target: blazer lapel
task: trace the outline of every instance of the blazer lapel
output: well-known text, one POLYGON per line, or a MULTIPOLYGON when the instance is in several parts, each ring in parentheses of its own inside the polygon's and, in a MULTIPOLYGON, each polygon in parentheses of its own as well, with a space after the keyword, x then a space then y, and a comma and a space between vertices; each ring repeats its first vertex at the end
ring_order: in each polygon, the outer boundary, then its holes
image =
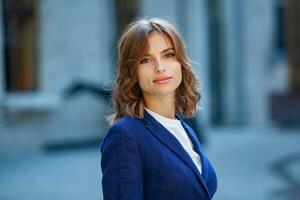
MULTIPOLYGON (((208 176, 208 170, 209 172, 208 165, 208 161, 206 157, 199 141, 194 131, 182 121, 181 121, 183 126, 190 138, 193 144, 194 149, 200 156, 201 161, 202 165, 202 177, 204 181, 204 184, 207 180, 208 176)), ((204 186, 207 192, 211 199, 211 196, 207 187, 205 183, 204 186)))
MULTIPOLYGON (((181 159, 190 167, 205 189, 206 193, 210 197, 207 186, 206 185, 203 178, 191 158, 188 154, 184 149, 178 140, 162 125, 158 122, 146 111, 144 111, 144 119, 143 119, 146 124, 146 128, 157 138, 165 145, 170 149, 181 159)), ((197 146, 195 142, 195 138, 192 138, 190 133, 188 129, 184 126, 184 127, 186 131, 190 137, 194 145, 202 160, 203 155, 197 146)), ((177 115, 175 116, 181 120, 181 119, 177 115)), ((204 168, 202 171, 205 172, 204 168)))
POLYGON ((182 124, 185 130, 189 136, 193 144, 194 149, 200 156, 201 161, 202 165, 202 176, 205 181, 207 178, 207 174, 208 172, 206 162, 207 164, 207 161, 203 151, 196 135, 194 131, 185 124, 187 123, 182 122, 182 124))

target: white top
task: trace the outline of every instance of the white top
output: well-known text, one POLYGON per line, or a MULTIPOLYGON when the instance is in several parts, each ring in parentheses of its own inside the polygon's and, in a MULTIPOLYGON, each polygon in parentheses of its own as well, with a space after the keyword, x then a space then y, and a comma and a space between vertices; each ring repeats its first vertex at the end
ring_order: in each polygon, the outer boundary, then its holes
POLYGON ((146 108, 145 109, 146 111, 160 123, 174 136, 175 136, 180 143, 181 144, 192 159, 194 163, 198 169, 200 173, 201 175, 202 173, 202 166, 201 162, 200 155, 193 150, 193 144, 190 139, 188 135, 182 125, 180 120, 168 118, 158 114, 146 108))

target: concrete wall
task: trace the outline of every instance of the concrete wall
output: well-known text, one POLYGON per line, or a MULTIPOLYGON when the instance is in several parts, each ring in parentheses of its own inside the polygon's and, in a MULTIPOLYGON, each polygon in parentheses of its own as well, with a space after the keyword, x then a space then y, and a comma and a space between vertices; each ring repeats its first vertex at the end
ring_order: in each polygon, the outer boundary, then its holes
MULTIPOLYGON (((209 56, 208 35, 209 34, 208 23, 207 2, 204 0, 191 0, 183 3, 187 3, 186 8, 186 35, 185 39, 187 43, 187 51, 196 73, 196 75, 200 83, 200 90, 202 97, 199 104, 200 108, 198 118, 202 125, 209 125, 210 113, 210 100, 211 96, 209 88, 210 88, 209 75, 209 56)), ((181 16, 179 13, 179 19, 181 16)))
MULTIPOLYGON (((113 52, 114 54, 113 42, 115 35, 115 31, 114 6, 112 1, 106 0, 99 1, 95 0, 84 1, 78 0, 44 0, 40 9, 41 18, 40 29, 40 64, 41 92, 45 94, 60 96, 62 91, 71 84, 74 80, 82 80, 97 84, 108 84, 112 82, 114 69, 113 52)), ((100 137, 105 134, 107 126, 104 119, 109 107, 107 102, 103 101, 92 94, 83 93, 68 100, 62 100, 58 107, 53 113, 47 124, 47 137, 49 140, 66 141, 74 139, 84 140, 85 138, 100 137)))
MULTIPOLYGON (((72 141, 83 142, 94 139, 99 141, 106 131, 108 126, 105 121, 105 117, 108 113, 109 106, 106 102, 90 94, 86 93, 79 94, 69 99, 62 99, 62 91, 68 87, 73 81, 78 79, 88 81, 97 84, 107 84, 112 81, 113 71, 113 41, 115 32, 114 7, 112 1, 106 0, 99 1, 95 0, 84 1, 78 0, 40 0, 39 17, 39 36, 38 40, 39 46, 38 52, 39 76, 39 89, 36 93, 14 94, 3 94, 2 90, 3 84, 0 85, 0 103, 5 95, 5 100, 4 104, 12 110, 5 118, 5 124, 1 128, 2 118, 0 121, 0 155, 38 151, 46 145, 56 143, 63 143, 72 141)), ((0 57, 0 76, 3 72, 2 64, 3 58, 0 57)), ((3 81, 3 76, 1 76, 0 81, 3 81)), ((0 38, 3 39, 2 34, 0 38)))
POLYGON ((269 70, 272 56, 272 32, 274 28, 274 20, 273 11, 274 1, 269 1, 249 0, 245 1, 231 0, 226 0, 221 3, 222 14, 224 17, 222 31, 223 29, 224 64, 226 74, 224 76, 225 83, 224 91, 222 95, 225 99, 225 103, 224 107, 227 121, 229 125, 265 126, 269 124, 269 103, 268 99, 270 94, 268 87, 268 81, 271 75, 269 70))
POLYGON ((176 18, 177 15, 176 10, 176 4, 179 2, 175 0, 141 0, 140 7, 140 14, 138 14, 142 17, 146 17, 149 18, 156 17, 163 18, 173 23, 177 23, 176 18))
POLYGON ((70 84, 73 80, 80 79, 88 80, 97 83, 110 83, 113 69, 112 66, 113 61, 111 60, 113 51, 111 44, 114 34, 113 30, 114 24, 114 18, 111 6, 111 2, 107 0, 100 1, 96 0, 83 1, 79 0, 43 0, 41 4, 40 13, 40 66, 41 68, 40 73, 41 91, 48 93, 55 93, 59 92, 70 84))
POLYGON ((249 126, 255 125, 256 126, 266 126, 269 122, 269 100, 270 92, 267 87, 268 81, 267 81, 270 76, 270 67, 272 55, 272 45, 273 39, 272 35, 273 27, 273 21, 274 19, 273 12, 274 1, 246 0, 244 7, 244 20, 245 26, 244 32, 245 54, 243 67, 245 68, 244 72, 245 76, 244 82, 245 98, 245 107, 244 107, 246 115, 245 120, 249 126))
POLYGON ((235 0, 226 0, 221 2, 220 9, 221 7, 221 15, 224 16, 222 20, 223 39, 222 41, 224 66, 222 67, 226 68, 224 76, 224 89, 222 95, 220 95, 224 97, 224 105, 225 119, 227 124, 232 125, 240 125, 244 123, 244 112, 243 108, 244 102, 244 95, 241 82, 244 76, 243 70, 244 54, 244 40, 243 36, 244 28, 243 17, 242 2, 235 0))

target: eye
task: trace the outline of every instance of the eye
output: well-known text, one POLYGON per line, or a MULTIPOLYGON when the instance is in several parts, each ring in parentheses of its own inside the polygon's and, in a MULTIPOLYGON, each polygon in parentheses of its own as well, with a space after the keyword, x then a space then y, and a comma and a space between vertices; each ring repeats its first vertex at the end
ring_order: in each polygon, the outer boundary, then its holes
POLYGON ((165 54, 165 57, 168 58, 174 58, 175 57, 175 53, 170 52, 170 53, 165 54))
POLYGON ((144 58, 138 63, 143 64, 145 64, 149 62, 151 60, 148 58, 144 58))

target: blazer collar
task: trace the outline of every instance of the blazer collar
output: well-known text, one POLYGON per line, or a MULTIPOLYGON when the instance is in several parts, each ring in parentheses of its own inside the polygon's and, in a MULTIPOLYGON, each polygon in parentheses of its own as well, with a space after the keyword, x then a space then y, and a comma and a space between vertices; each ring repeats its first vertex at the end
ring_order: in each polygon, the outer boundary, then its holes
MULTIPOLYGON (((158 123, 156 119, 154 118, 144 109, 144 116, 143 121, 148 125, 157 125, 157 123, 158 123)), ((175 117, 182 122, 182 120, 180 116, 176 113, 175 112, 175 117)))
POLYGON ((204 179, 205 181, 208 177, 208 172, 207 165, 206 163, 208 162, 200 143, 195 132, 184 122, 182 120, 182 124, 190 139, 193 144, 194 149, 200 156, 201 161, 202 165, 202 176, 204 179))
POLYGON ((207 171, 205 167, 206 163, 204 159, 205 159, 200 147, 200 144, 196 142, 197 140, 185 123, 182 120, 178 114, 176 114, 176 118, 180 120, 183 126, 190 138, 194 146, 196 152, 200 154, 202 165, 202 174, 204 175, 201 175, 198 169, 191 158, 185 150, 177 139, 162 125, 157 121, 145 110, 144 111, 144 116, 143 121, 145 122, 146 126, 155 137, 157 138, 173 152, 190 167, 195 174, 201 183, 201 184, 209 197, 211 198, 211 196, 207 187, 204 180, 206 178, 205 176, 206 171, 207 171))

